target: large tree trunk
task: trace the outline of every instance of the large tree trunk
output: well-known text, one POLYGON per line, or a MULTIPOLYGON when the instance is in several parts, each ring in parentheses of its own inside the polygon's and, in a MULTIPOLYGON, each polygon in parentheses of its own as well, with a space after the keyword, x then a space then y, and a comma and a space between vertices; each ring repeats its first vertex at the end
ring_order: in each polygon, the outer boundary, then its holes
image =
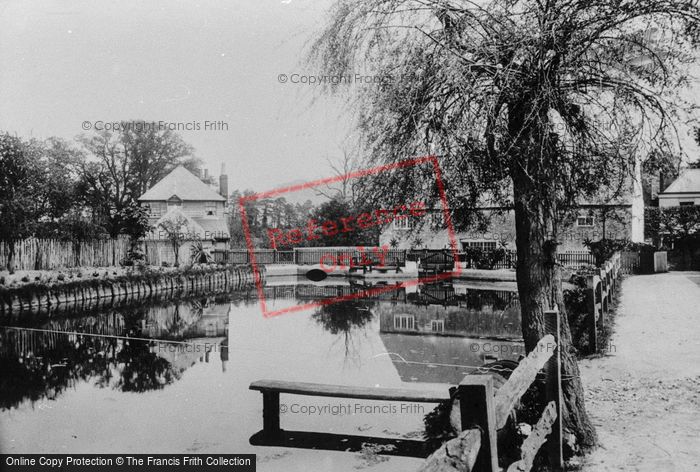
POLYGON ((560 341, 563 406, 563 426, 576 436, 577 444, 584 449, 592 448, 597 442, 596 432, 587 414, 584 403, 584 394, 576 358, 576 352, 571 342, 571 334, 564 305, 560 266, 556 262, 557 243, 553 238, 555 226, 552 215, 543 204, 541 196, 531 178, 521 168, 513 171, 517 258, 517 281, 522 321, 522 329, 526 350, 528 354, 545 334, 544 325, 544 311, 556 308, 559 310, 561 331, 560 341))

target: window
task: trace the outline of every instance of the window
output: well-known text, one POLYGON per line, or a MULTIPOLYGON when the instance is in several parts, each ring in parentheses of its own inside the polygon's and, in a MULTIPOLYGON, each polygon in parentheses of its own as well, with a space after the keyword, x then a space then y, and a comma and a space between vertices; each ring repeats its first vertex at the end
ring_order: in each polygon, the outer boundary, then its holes
POLYGON ((216 203, 214 202, 206 202, 205 205, 205 215, 210 216, 215 216, 216 214, 216 203))
POLYGON ((445 325, 444 320, 431 320, 430 327, 431 331, 434 332, 438 332, 442 333, 445 329, 445 325))
POLYGON ((445 225, 445 220, 444 213, 442 212, 434 212, 431 216, 431 224, 435 227, 439 228, 443 228, 447 225, 445 225))
POLYGON ((679 206, 683 207, 684 206, 694 206, 694 201, 687 201, 685 202, 679 202, 679 206))
POLYGON ((393 220, 393 225, 394 229, 396 229, 407 230, 411 228, 410 219, 406 216, 398 216, 393 220))
POLYGON ((470 248, 477 249, 484 251, 497 250, 497 242, 492 240, 471 240, 469 241, 462 241, 463 248, 466 249, 470 248))
POLYGON ((594 217, 590 216, 579 216, 577 219, 577 226, 580 227, 593 227, 595 222, 594 217))
POLYGON ((413 330, 415 325, 415 319, 413 315, 394 315, 394 328, 404 330, 413 330))
POLYGON ((205 327, 205 336, 208 337, 215 337, 217 333, 216 325, 213 323, 208 323, 205 327))
POLYGON ((151 202, 149 205, 149 215, 152 217, 160 218, 159 217, 163 216, 165 208, 164 204, 160 202, 151 202))

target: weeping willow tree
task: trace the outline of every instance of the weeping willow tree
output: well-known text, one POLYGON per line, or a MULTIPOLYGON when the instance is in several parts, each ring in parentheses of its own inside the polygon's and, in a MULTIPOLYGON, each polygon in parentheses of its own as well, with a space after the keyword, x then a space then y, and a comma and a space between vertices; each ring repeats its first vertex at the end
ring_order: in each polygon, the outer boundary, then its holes
MULTIPOLYGON (((561 312, 564 425, 584 448, 596 444, 596 433, 588 417, 563 302, 560 273, 556 263, 558 229, 580 201, 623 189, 640 157, 652 152, 678 153, 676 119, 685 108, 679 92, 688 82, 688 72, 698 40, 699 8, 695 0, 380 0, 336 1, 328 23, 312 47, 311 62, 321 67, 324 74, 348 79, 327 81, 327 92, 346 92, 370 161, 385 163, 427 154, 438 155, 444 176, 452 219, 458 228, 471 223, 473 211, 487 196, 490 203, 511 207, 516 218, 517 282, 522 312, 522 330, 527 351, 532 350, 544 332, 543 312, 556 308, 561 312), (356 74, 375 76, 375 85, 347 85, 356 74)), ((433 170, 417 167, 404 172, 364 179, 365 201, 404 201, 419 196, 424 200, 438 197, 433 170)))

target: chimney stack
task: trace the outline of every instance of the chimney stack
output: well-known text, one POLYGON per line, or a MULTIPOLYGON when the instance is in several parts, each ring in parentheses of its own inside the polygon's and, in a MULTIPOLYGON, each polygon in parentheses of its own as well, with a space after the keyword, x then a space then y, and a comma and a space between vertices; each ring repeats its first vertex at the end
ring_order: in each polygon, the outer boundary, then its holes
POLYGON ((222 163, 221 168, 221 172, 219 178, 219 191, 220 195, 224 197, 228 201, 229 194, 228 193, 228 177, 225 171, 225 165, 226 164, 222 163))
POLYGON ((204 169, 204 179, 208 179, 209 177, 209 171, 208 169, 204 169))

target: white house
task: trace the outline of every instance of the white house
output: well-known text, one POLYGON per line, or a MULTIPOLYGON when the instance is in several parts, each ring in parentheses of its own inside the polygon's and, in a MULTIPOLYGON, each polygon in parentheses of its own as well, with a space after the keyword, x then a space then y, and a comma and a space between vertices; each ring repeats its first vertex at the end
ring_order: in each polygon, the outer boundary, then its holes
POLYGON ((684 169, 680 174, 678 178, 662 192, 658 194, 659 200, 659 207, 663 208, 667 207, 700 205, 700 169, 684 169))
MULTIPOLYGON (((599 196, 591 201, 583 201, 578 204, 574 219, 560 228, 559 241, 559 251, 582 251, 587 249, 584 243, 587 239, 595 241, 603 238, 614 239, 628 239, 634 242, 644 242, 644 204, 640 177, 638 173, 634 177, 630 176, 626 179, 625 186, 619 190, 603 190, 599 196)), ((487 228, 457 231, 455 237, 459 249, 474 248, 489 250, 504 246, 509 249, 515 249, 515 217, 512 205, 504 206, 495 206, 485 203, 475 209, 487 217, 487 228)), ((424 218, 419 222, 420 226, 416 228, 410 219, 396 220, 384 229, 380 235, 380 245, 388 245, 402 249, 414 247, 419 248, 441 249, 450 247, 450 239, 440 211, 431 211, 437 219, 437 228, 433 219, 424 218)))
MULTIPOLYGON (((149 223, 155 228, 148 237, 154 239, 167 239, 167 234, 160 225, 167 220, 173 221, 180 217, 184 223, 181 230, 192 239, 198 239, 216 247, 224 247, 230 238, 225 212, 226 197, 215 191, 208 185, 182 166, 178 166, 139 198, 140 203, 149 208, 149 223)), ((226 192, 225 188, 221 188, 219 192, 226 192)), ((220 179, 223 187, 224 179, 220 179)))

